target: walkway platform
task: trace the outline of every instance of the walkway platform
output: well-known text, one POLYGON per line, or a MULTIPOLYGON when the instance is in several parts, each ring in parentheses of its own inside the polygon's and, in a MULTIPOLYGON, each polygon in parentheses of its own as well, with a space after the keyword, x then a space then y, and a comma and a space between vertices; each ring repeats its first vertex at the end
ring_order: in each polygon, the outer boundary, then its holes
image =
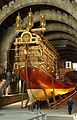
POLYGON ((34 109, 32 110, 34 111, 32 111, 27 108, 21 108, 21 102, 16 103, 14 104, 8 105, 0 109, 0 120, 36 120, 38 119, 33 119, 35 116, 35 118, 40 115, 42 114, 46 114, 46 115, 45 119, 41 119, 41 118, 37 120, 77 120, 77 94, 76 94, 72 97, 74 102, 74 107, 71 115, 68 114, 67 109, 67 101, 64 102, 57 106, 55 106, 57 107, 52 109, 46 108, 45 110, 45 108, 40 110, 34 109))
MULTIPOLYGON (((21 103, 20 102, 18 103, 12 104, 2 108, 1 110, 0 108, 0 120, 37 120, 37 119, 33 119, 34 117, 37 118, 36 117, 41 115, 42 114, 46 114, 45 119, 43 119, 44 120, 52 120, 50 119, 55 120, 77 120, 77 116, 76 113, 72 113, 72 115, 68 115, 67 110, 63 105, 63 108, 59 107, 51 109, 47 109, 49 108, 45 109, 37 110, 35 109, 32 111, 27 108, 21 108, 21 103)), ((43 120, 41 118, 38 119, 39 120, 43 120)))

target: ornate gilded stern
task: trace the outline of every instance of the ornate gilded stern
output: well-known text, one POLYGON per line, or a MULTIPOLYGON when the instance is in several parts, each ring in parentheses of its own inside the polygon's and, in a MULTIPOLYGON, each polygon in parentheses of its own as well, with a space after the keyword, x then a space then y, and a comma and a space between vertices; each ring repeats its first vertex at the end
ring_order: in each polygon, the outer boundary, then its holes
POLYGON ((25 55, 24 51, 27 50, 28 46, 34 44, 39 44, 39 42, 41 39, 41 37, 35 32, 41 31, 43 33, 45 31, 45 27, 46 23, 45 20, 45 16, 44 14, 44 18, 42 14, 40 22, 41 27, 39 28, 32 29, 33 25, 34 25, 33 18, 33 12, 32 14, 31 9, 30 7, 30 12, 28 14, 28 18, 27 16, 28 20, 28 24, 26 28, 25 29, 21 28, 21 22, 22 22, 20 14, 18 12, 18 16, 16 18, 16 32, 21 33, 21 36, 20 37, 16 37, 14 44, 15 46, 15 58, 14 69, 13 70, 19 69, 22 65, 23 67, 25 63, 25 55))
POLYGON ((15 58, 14 69, 12 70, 17 70, 22 67, 25 66, 25 61, 27 60, 29 66, 33 66, 38 67, 41 69, 42 69, 47 72, 49 72, 49 74, 57 68, 57 54, 53 46, 48 43, 48 41, 44 39, 43 34, 45 30, 46 23, 45 19, 45 15, 42 15, 40 18, 40 27, 38 28, 33 28, 35 29, 32 28, 34 24, 33 21, 33 14, 30 8, 30 12, 28 14, 28 24, 26 28, 24 29, 22 29, 20 24, 21 22, 21 16, 20 18, 19 13, 16 19, 16 31, 21 34, 20 37, 16 37, 14 44, 15 46, 15 58))

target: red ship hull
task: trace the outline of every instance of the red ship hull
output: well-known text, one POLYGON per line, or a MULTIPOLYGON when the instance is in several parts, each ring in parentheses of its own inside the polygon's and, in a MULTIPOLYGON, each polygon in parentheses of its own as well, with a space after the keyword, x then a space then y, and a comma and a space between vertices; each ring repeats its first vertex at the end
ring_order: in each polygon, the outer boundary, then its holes
POLYGON ((36 99, 41 100, 45 100, 45 97, 43 89, 44 90, 45 88, 48 98, 52 97, 52 94, 51 94, 53 90, 53 86, 54 88, 55 95, 62 94, 60 95, 65 94, 68 92, 72 92, 70 91, 74 90, 75 87, 71 86, 68 86, 64 83, 60 82, 56 80, 54 80, 54 85, 53 82, 53 77, 48 75, 46 72, 38 68, 34 67, 29 68, 27 69, 27 73, 26 75, 25 68, 26 67, 22 67, 21 69, 20 67, 20 77, 25 81, 28 92, 30 96, 31 100, 33 100, 32 96, 34 97, 35 95, 36 99), (31 95, 32 94, 34 95, 31 95))
MULTIPOLYGON (((27 88, 27 89, 31 89, 29 88, 34 89, 49 89, 53 88, 52 81, 53 77, 49 75, 44 71, 41 69, 35 68, 37 67, 28 68, 27 75, 27 77, 25 73, 25 69, 23 66, 20 70, 20 77, 24 79, 23 80, 26 82, 27 88)), ((71 88, 63 83, 65 82, 60 82, 56 80, 54 80, 54 88, 57 89, 66 89, 71 88)))

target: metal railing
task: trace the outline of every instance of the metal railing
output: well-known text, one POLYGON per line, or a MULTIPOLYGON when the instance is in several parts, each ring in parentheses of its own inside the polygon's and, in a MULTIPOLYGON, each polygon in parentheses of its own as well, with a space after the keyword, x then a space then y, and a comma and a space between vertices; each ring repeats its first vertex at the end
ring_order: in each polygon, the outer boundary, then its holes
POLYGON ((29 120, 46 120, 46 114, 44 114, 40 112, 40 115, 38 115, 32 118, 28 119, 29 120))

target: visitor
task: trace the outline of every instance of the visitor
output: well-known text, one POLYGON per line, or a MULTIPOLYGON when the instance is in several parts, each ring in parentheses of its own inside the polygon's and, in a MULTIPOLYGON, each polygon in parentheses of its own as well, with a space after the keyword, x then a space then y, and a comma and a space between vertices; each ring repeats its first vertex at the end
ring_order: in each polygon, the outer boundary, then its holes
POLYGON ((68 113, 71 114, 73 107, 74 104, 72 98, 69 98, 68 102, 67 103, 68 113))

